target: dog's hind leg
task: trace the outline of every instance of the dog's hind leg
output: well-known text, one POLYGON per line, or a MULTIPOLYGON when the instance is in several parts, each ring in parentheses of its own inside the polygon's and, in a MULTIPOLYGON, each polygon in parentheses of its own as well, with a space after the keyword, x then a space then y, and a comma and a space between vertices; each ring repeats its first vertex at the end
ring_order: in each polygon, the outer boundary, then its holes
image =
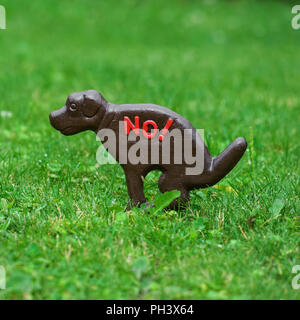
POLYGON ((160 177, 158 185, 161 192, 164 193, 169 191, 176 190, 180 191, 180 197, 171 202, 171 204, 166 208, 168 209, 177 210, 181 208, 185 208, 187 203, 189 200, 189 192, 180 182, 176 177, 173 177, 166 172, 164 172, 160 177))

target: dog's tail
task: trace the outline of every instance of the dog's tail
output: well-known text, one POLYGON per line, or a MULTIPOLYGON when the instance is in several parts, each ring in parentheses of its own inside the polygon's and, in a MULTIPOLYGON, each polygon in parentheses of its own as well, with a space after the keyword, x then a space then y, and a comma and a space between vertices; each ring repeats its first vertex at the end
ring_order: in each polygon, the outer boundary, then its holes
POLYGON ((211 186, 215 184, 227 175, 236 165, 243 155, 247 147, 247 143, 245 139, 241 137, 239 137, 232 142, 222 153, 212 159, 211 167, 210 172, 211 172, 207 186, 211 186))

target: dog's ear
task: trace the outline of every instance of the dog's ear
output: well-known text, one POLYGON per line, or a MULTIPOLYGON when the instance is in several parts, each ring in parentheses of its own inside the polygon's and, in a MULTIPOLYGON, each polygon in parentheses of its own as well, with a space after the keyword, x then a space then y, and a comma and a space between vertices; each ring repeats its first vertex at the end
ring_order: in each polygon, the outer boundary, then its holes
POLYGON ((98 102, 93 99, 86 96, 85 97, 83 105, 81 109, 83 113, 86 117, 93 117, 97 112, 99 108, 99 106, 98 102))

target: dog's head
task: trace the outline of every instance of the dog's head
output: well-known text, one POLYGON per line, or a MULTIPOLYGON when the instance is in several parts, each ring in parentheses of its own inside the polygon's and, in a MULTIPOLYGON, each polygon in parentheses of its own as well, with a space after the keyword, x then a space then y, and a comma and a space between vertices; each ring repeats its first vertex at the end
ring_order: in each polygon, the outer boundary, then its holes
POLYGON ((65 135, 71 135, 87 130, 91 130, 96 131, 102 118, 104 115, 106 108, 107 102, 100 93, 95 90, 89 90, 81 92, 77 92, 70 94, 67 100, 65 105, 61 108, 50 113, 49 117, 51 125, 65 135))

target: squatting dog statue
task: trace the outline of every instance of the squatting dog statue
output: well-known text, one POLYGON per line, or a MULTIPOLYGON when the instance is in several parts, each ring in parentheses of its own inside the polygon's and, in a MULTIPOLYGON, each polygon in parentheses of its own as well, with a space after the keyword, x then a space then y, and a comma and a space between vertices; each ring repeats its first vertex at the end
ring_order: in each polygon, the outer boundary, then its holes
POLYGON ((53 127, 65 135, 72 135, 87 130, 92 130, 97 134, 107 150, 120 164, 124 170, 131 205, 136 206, 146 202, 144 192, 143 179, 150 171, 159 169, 162 173, 158 185, 162 193, 173 190, 179 190, 181 194, 179 198, 172 202, 170 207, 177 208, 178 204, 185 205, 189 199, 189 190, 213 186, 231 171, 243 155, 247 147, 246 139, 240 137, 234 140, 222 153, 215 157, 211 156, 200 135, 190 122, 180 115, 164 107, 152 104, 125 104, 119 105, 110 103, 98 92, 94 90, 71 93, 64 106, 50 113, 50 121, 53 127), (111 132, 115 136, 110 143, 107 142, 111 132))

